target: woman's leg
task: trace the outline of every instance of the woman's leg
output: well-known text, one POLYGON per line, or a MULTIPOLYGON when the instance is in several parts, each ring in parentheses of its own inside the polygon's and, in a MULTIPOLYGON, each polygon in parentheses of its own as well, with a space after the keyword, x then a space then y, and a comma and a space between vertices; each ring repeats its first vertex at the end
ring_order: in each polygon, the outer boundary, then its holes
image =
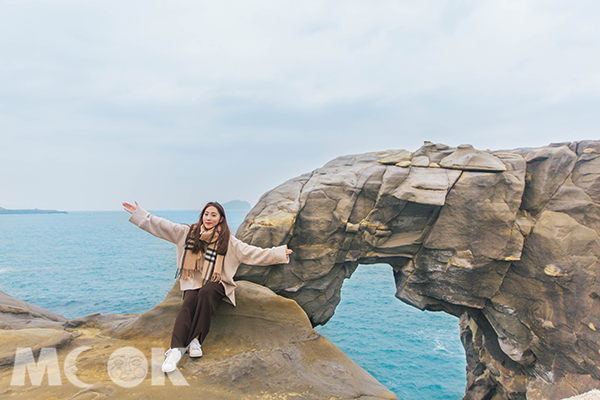
POLYGON ((185 348, 194 338, 199 336, 200 344, 204 340, 210 328, 211 318, 218 304, 225 295, 224 287, 221 283, 215 282, 209 282, 200 289, 185 291, 183 304, 178 314, 174 325, 171 343, 171 348, 185 348))
POLYGON ((190 331, 191 324, 196 308, 196 300, 199 289, 191 290, 184 291, 183 298, 183 303, 178 313, 174 324, 170 348, 185 348, 187 345, 187 338, 190 331))
POLYGON ((188 344, 197 336, 201 345, 209 332, 212 317, 219 303, 225 296, 224 286, 218 282, 209 282, 199 289, 196 299, 196 312, 191 324, 191 331, 187 343, 188 344))

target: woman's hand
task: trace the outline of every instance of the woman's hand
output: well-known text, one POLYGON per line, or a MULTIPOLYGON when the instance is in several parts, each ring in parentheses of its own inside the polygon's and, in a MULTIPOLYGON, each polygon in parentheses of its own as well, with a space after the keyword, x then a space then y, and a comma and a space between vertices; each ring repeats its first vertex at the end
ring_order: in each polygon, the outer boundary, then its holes
POLYGON ((125 210, 131 214, 138 208, 138 204, 136 201, 134 205, 124 202, 122 204, 125 210))
POLYGON ((286 255, 288 255, 288 256, 294 252, 290 249, 286 249, 286 255))
POLYGON ((221 282, 221 274, 216 272, 214 272, 211 278, 211 281, 214 282, 221 282))

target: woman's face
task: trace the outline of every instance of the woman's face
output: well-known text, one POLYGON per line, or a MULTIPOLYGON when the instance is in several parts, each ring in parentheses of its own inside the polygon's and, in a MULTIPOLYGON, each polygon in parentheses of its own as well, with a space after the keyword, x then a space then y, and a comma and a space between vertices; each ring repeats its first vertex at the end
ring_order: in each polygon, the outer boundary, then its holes
POLYGON ((210 229, 219 224, 220 223, 222 218, 217 209, 213 206, 208 206, 210 207, 207 207, 203 215, 202 216, 202 222, 206 229, 210 229))

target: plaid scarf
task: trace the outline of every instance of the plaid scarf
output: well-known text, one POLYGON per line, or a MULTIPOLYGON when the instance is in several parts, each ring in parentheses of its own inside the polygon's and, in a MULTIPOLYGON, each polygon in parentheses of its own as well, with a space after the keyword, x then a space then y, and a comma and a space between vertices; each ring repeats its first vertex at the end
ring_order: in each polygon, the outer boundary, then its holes
POLYGON ((221 280, 221 276, 224 259, 224 255, 217 254, 216 250, 219 234, 214 229, 208 230, 201 224, 200 231, 200 239, 208 244, 205 252, 200 251, 197 253, 193 253, 194 238, 189 238, 186 244, 182 263, 176 274, 176 279, 179 275, 183 280, 194 278, 194 271, 200 271, 202 276, 200 284, 202 286, 212 280, 218 282, 221 280))

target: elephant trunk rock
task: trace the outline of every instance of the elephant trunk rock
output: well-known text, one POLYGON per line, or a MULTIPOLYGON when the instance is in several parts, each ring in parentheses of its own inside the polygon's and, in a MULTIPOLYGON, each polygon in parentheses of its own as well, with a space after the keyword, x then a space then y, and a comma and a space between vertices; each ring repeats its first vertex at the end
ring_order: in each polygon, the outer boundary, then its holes
POLYGON ((257 282, 299 303, 314 325, 327 323, 340 300, 341 286, 360 264, 387 263, 392 267, 399 299, 422 310, 445 311, 460 318, 461 337, 467 356, 467 387, 465 399, 561 399, 600 387, 600 140, 553 144, 542 148, 505 151, 479 151, 466 144, 456 148, 428 142, 416 152, 397 150, 339 157, 313 172, 291 179, 263 196, 241 225, 236 235, 245 242, 264 247, 286 244, 295 251, 289 264, 262 268, 241 266, 236 278, 257 282))

